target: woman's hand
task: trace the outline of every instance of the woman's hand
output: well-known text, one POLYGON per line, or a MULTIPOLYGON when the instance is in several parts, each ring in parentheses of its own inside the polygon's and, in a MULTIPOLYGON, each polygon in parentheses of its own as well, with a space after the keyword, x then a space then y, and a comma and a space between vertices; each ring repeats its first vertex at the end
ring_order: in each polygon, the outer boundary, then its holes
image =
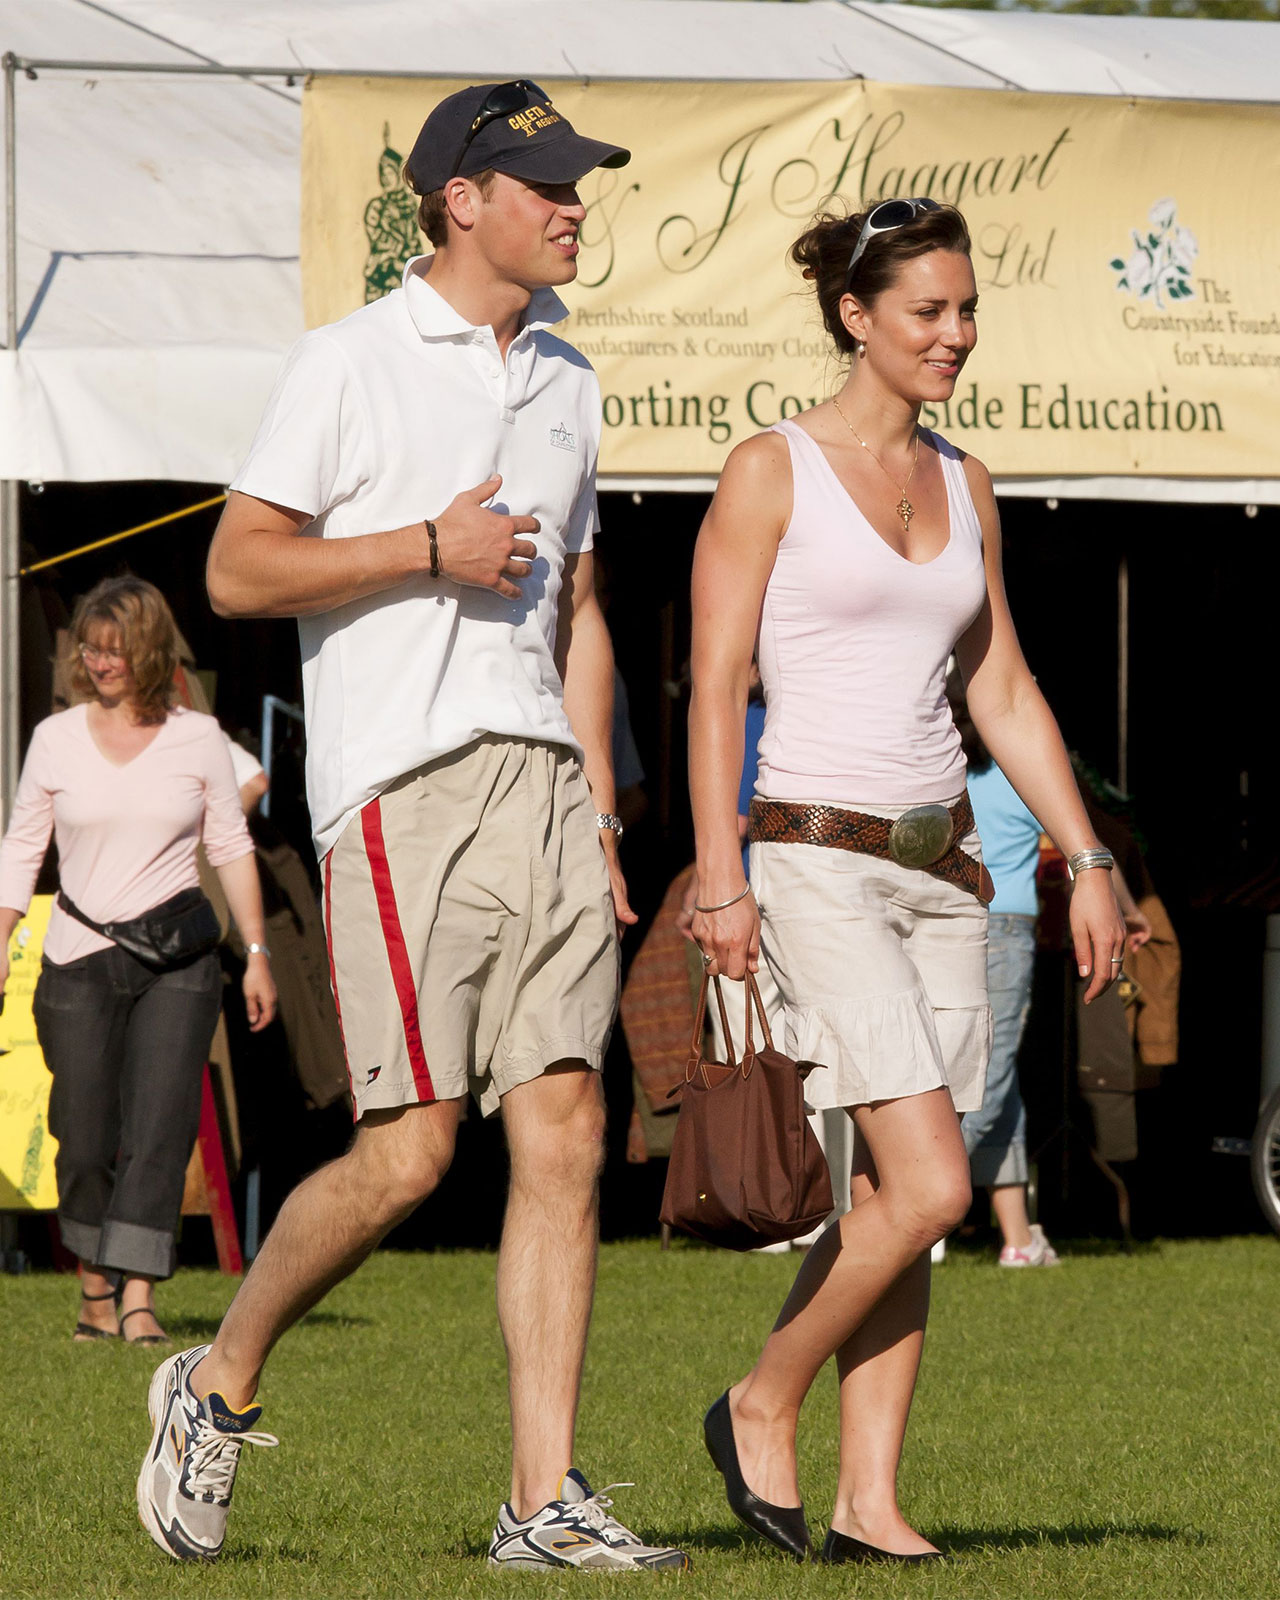
POLYGON ((682 936, 691 942, 696 942, 692 930, 692 923, 698 891, 696 873, 690 875, 683 895, 681 904, 675 915, 675 926, 682 936))
POLYGON ((1079 975, 1090 980, 1083 998, 1087 1005, 1100 996, 1121 973, 1127 938, 1126 926, 1108 873, 1097 867, 1080 872, 1073 886, 1070 903, 1070 924, 1079 975))
POLYGON ((260 952, 248 956, 243 984, 243 990, 250 1031, 257 1032, 266 1028, 275 1017, 277 1006, 277 990, 272 976, 268 957, 260 952))
POLYGON ((748 971, 755 973, 759 968, 760 917, 754 896, 751 892, 730 907, 714 912, 694 912, 691 932, 703 953, 704 964, 709 974, 741 980, 748 971))

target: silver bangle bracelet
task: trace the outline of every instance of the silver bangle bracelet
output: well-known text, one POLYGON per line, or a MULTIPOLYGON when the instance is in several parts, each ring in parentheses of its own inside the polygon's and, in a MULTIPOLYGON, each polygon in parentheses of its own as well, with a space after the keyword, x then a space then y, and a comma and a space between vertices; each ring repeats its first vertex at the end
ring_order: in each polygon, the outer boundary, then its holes
POLYGON ((1109 871, 1114 867, 1114 857, 1108 850, 1099 848, 1090 848, 1076 853, 1068 857, 1067 864, 1069 876, 1074 881, 1080 872, 1095 868, 1100 868, 1109 871))
POLYGON ((748 883, 741 892, 725 902, 711 906, 705 906, 695 903, 693 910, 705 914, 719 911, 731 907, 746 897, 752 887, 748 883))

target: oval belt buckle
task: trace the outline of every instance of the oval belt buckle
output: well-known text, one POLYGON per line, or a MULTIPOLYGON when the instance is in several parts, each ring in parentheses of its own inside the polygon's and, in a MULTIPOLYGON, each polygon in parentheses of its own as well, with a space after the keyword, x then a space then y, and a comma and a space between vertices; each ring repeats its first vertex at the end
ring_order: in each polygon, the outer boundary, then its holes
POLYGON ((941 804, 930 804, 911 808, 891 825, 888 843, 890 855, 899 865, 914 869, 924 869, 938 861, 950 848, 954 834, 954 824, 949 810, 941 804))

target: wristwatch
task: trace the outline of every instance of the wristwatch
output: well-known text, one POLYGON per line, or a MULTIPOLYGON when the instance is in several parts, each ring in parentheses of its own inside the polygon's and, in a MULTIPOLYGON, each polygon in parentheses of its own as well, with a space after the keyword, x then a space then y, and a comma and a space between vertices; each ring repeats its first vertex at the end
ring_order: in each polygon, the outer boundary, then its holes
POLYGON ((245 944, 245 950, 247 955, 253 955, 260 954, 266 956, 269 960, 271 952, 268 947, 262 943, 253 942, 245 944))
POLYGON ((612 813, 596 813, 596 824, 598 829, 610 829, 620 839, 623 833, 623 825, 620 817, 612 813))

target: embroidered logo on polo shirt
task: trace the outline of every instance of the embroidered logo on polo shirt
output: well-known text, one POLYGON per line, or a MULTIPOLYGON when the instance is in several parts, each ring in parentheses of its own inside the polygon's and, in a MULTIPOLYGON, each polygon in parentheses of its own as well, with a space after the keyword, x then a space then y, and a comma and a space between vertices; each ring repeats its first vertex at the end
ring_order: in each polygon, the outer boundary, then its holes
POLYGON ((568 431, 563 424, 550 429, 550 442, 552 446, 575 453, 577 449, 576 437, 572 432, 568 431))

